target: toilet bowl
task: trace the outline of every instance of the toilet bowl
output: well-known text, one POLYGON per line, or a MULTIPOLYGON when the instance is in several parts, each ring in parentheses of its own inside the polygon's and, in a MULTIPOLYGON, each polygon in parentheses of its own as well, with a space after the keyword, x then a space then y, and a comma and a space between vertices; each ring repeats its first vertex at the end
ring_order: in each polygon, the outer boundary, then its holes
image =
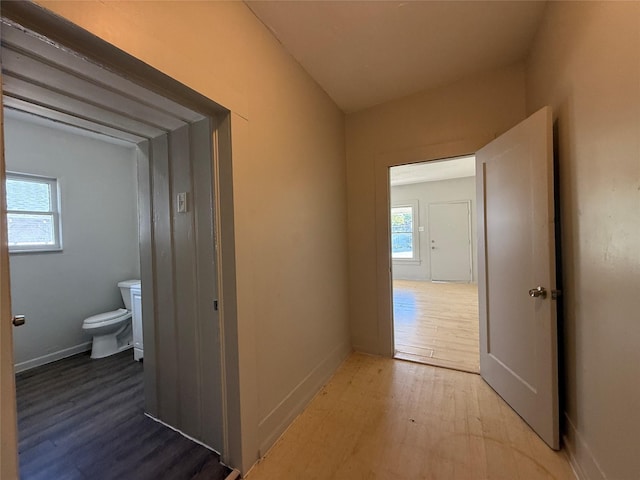
POLYGON ((116 310, 94 315, 85 319, 82 326, 83 330, 93 337, 91 356, 92 359, 103 358, 133 347, 131 323, 132 311, 131 313, 130 291, 131 287, 139 284, 141 280, 129 280, 117 283, 126 308, 120 308, 116 310))

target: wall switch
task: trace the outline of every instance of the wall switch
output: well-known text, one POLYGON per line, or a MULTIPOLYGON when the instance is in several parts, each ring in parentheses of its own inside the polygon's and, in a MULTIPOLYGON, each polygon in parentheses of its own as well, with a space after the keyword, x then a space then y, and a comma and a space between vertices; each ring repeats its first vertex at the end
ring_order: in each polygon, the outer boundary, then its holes
POLYGON ((425 231, 425 227, 423 226, 419 226, 418 229, 419 232, 423 232, 425 231))
POLYGON ((188 211, 187 198, 187 192, 182 192, 177 194, 177 213, 185 213, 188 211))

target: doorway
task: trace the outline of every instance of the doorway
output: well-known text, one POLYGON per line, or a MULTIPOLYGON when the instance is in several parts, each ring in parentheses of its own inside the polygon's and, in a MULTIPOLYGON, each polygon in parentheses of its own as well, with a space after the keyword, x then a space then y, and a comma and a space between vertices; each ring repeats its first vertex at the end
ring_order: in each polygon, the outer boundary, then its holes
MULTIPOLYGON (((221 193, 213 189, 223 183, 213 176, 221 162, 230 162, 227 111, 143 65, 144 80, 134 75, 117 74, 118 68, 104 59, 94 61, 7 21, 2 29, 4 104, 10 108, 127 143, 137 151, 138 201, 141 276, 143 293, 144 371, 145 412, 224 455, 226 442, 225 398, 223 365, 234 367, 233 358, 223 359, 223 320, 218 309, 218 281, 225 276, 220 265, 220 250, 214 246, 228 243, 220 231, 221 220, 213 215, 219 213, 221 193), (164 88, 154 89, 155 81, 161 82, 164 88)), ((226 291, 229 308, 226 321, 233 322, 234 289, 229 287, 226 291)), ((120 52, 112 52, 111 61, 116 61, 120 52)), ((128 57, 127 68, 136 67, 128 57)))
POLYGON ((410 164, 390 168, 389 177, 391 236, 392 294, 394 339, 394 354, 396 358, 465 371, 479 373, 479 332, 476 257, 475 198, 475 156, 457 158, 410 164))

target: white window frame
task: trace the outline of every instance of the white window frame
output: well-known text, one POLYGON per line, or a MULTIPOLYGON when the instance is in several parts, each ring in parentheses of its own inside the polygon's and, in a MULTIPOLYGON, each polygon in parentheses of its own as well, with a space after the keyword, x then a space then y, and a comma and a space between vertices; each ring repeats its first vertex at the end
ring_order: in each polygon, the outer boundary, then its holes
POLYGON ((412 214, 412 223, 413 227, 412 232, 412 242, 413 250, 412 249, 413 257, 402 258, 394 257, 392 249, 390 252, 392 263, 415 264, 419 264, 421 261, 420 257, 419 238, 419 229, 420 225, 419 214, 419 202, 416 200, 412 200, 399 203, 392 204, 389 212, 390 246, 392 246, 393 232, 391 230, 391 216, 394 208, 411 208, 412 214))
POLYGON ((12 179, 36 183, 49 185, 50 199, 50 206, 51 210, 44 212, 36 211, 14 210, 7 210, 7 219, 10 214, 23 214, 49 216, 53 218, 54 238, 54 244, 25 245, 13 246, 9 245, 9 253, 27 253, 50 252, 58 252, 62 250, 62 237, 60 217, 60 200, 58 179, 54 178, 24 173, 6 171, 6 180, 12 179))

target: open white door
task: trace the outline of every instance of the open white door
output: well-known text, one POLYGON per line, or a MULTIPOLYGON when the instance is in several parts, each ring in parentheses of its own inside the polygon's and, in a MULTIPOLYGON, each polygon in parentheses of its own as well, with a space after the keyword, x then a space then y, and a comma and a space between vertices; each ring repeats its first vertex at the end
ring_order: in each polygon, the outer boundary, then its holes
POLYGON ((478 250, 481 375, 538 434, 552 448, 559 449, 558 381, 557 376, 557 334, 555 256, 552 126, 552 110, 545 107, 477 152, 476 161, 478 205, 478 250))
POLYGON ((1 207, 0 224, 0 448, 0 479, 18 479, 16 404, 14 366, 13 356, 12 319, 10 299, 10 282, 6 210, 4 144, 4 127, 2 101, 2 78, 0 73, 0 203, 1 207))

